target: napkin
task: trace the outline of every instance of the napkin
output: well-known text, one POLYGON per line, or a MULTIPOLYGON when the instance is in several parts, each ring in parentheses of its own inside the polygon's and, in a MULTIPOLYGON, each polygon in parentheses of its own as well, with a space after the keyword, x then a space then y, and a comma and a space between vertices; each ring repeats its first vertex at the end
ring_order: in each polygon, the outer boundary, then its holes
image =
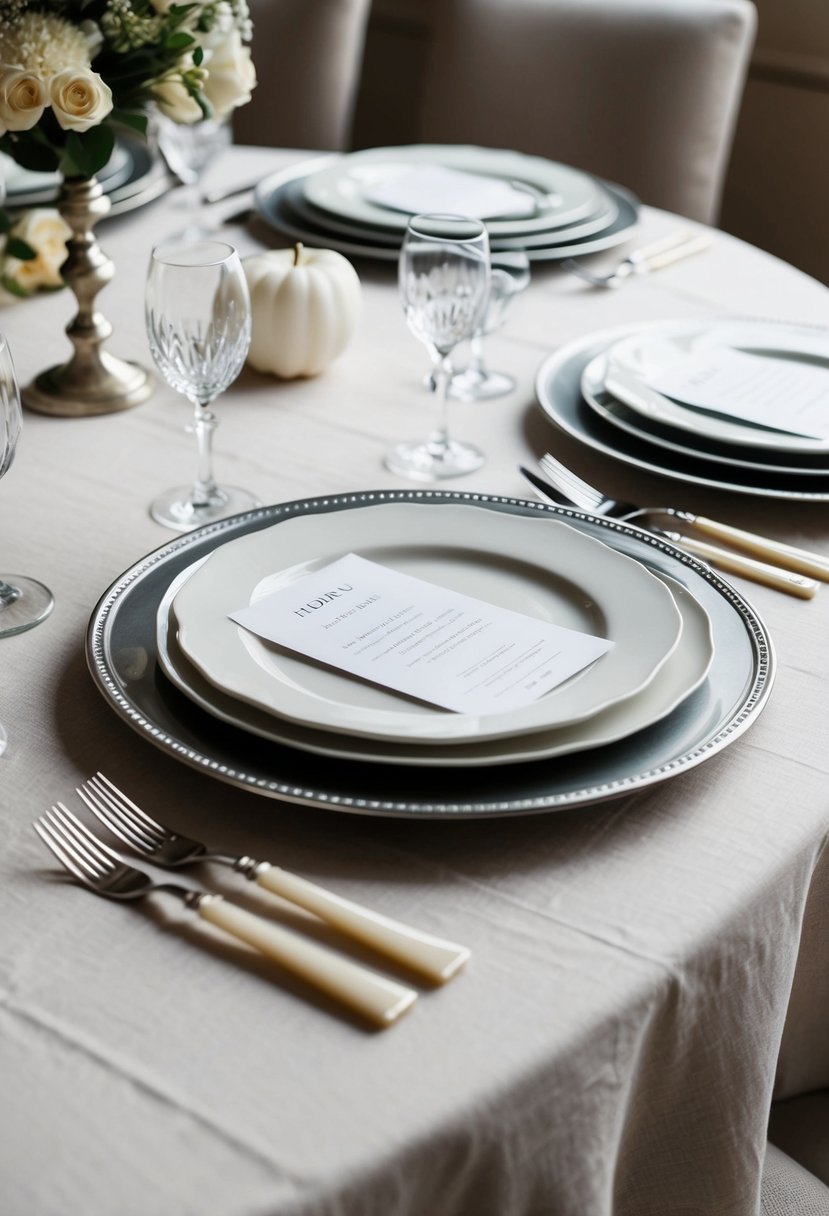
POLYGON ((433 165, 415 167, 385 179, 366 190, 364 197, 369 201, 380 206, 413 214, 430 213, 448 213, 484 219, 498 217, 522 217, 532 215, 536 212, 536 200, 529 190, 519 189, 504 180, 433 165))

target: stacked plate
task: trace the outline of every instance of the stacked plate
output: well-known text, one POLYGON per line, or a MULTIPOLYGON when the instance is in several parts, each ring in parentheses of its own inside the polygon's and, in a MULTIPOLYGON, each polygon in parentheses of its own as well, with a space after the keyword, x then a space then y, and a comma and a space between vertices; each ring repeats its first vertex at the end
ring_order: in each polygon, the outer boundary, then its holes
MULTIPOLYGON (((140 136, 125 133, 118 137, 110 162, 96 175, 111 201, 109 216, 117 215, 141 206, 165 193, 171 186, 172 180, 164 165, 140 136)), ((6 155, 0 153, 0 178, 5 180, 7 195, 5 204, 11 211, 54 205, 58 198, 62 178, 59 173, 34 172, 23 168, 6 155)))
POLYGON ((590 447, 636 467, 684 481, 752 495, 799 500, 829 500, 829 329, 747 317, 662 322, 643 329, 622 328, 589 335, 558 350, 544 362, 537 375, 536 390, 541 408, 556 425, 590 447), (699 399, 668 395, 653 386, 677 367, 713 369, 735 354, 751 356, 750 361, 742 360, 731 398, 725 397, 718 409, 702 408, 699 399), (763 398, 766 406, 762 425, 752 414, 763 398), (815 428, 815 409, 825 420, 815 428), (811 420, 804 413, 809 404, 811 420))
POLYGON ((391 148, 373 148, 351 154, 314 159, 264 179, 256 191, 256 207, 264 219, 283 234, 311 245, 323 245, 351 255, 396 260, 410 215, 420 210, 474 213, 460 198, 482 199, 493 189, 508 211, 474 212, 486 221, 493 251, 525 250, 531 260, 560 259, 604 250, 627 239, 638 218, 638 202, 626 190, 559 163, 506 150, 446 145, 416 145, 391 148))
POLYGON ((110 704, 141 734, 170 754, 239 787, 295 802, 363 813, 417 816, 476 816, 527 813, 598 801, 660 781, 708 758, 751 724, 772 686, 772 651, 761 622, 730 586, 665 542, 620 524, 518 500, 436 491, 388 491, 272 506, 184 535, 127 571, 103 596, 90 621, 88 655, 92 674, 110 704), (515 611, 612 640, 608 654, 530 705, 511 712, 479 716, 447 712, 299 657, 240 628, 227 615, 350 552, 515 611))

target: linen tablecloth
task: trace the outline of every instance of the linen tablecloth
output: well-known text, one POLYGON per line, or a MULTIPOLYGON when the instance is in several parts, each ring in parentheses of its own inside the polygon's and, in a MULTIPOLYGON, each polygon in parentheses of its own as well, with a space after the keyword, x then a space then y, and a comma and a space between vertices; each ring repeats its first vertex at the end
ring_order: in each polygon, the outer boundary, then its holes
MULTIPOLYGON (((772 700, 747 734, 707 763, 633 798, 539 817, 445 823, 362 817, 295 807, 223 785, 157 751, 114 716, 93 686, 84 661, 84 627, 100 594, 128 565, 169 538, 146 514, 151 497, 195 471, 187 403, 160 382, 148 403, 121 415, 75 420, 27 415, 16 464, 0 486, 0 567, 42 578, 54 591, 57 606, 46 624, 0 643, 0 716, 10 736, 0 767, 0 1090, 0 1187, 7 1216, 453 1216, 749 1216, 756 1212, 770 1100, 829 1086, 827 927, 829 805, 827 711, 829 590, 808 603, 735 579, 771 630, 780 664, 772 700), (31 829, 31 820, 99 767, 158 817, 219 847, 279 863, 345 895, 472 947, 470 967, 443 990, 424 992, 412 1014, 390 1031, 374 1035, 162 897, 135 907, 105 902, 64 881, 31 829)), ((488 464, 457 487, 527 497, 516 467, 550 449, 615 496, 687 508, 829 553, 828 508, 713 492, 630 471, 559 436, 534 405, 533 375, 547 352, 582 333, 620 323, 731 312, 829 324, 827 289, 774 259, 717 232, 711 251, 612 292, 594 292, 553 266, 533 266, 533 283, 486 349, 492 364, 517 376, 517 392, 496 402, 453 406, 452 426, 487 452, 488 464)), ((344 355, 319 379, 284 383, 247 371, 217 405, 216 465, 219 479, 249 487, 265 502, 399 484, 381 465, 385 446, 428 430, 431 404, 423 390, 424 351, 404 327, 392 265, 357 262, 366 302, 358 334, 344 355)), ((115 327, 108 350, 149 363, 143 324, 143 281, 151 244, 183 223, 173 196, 99 227, 118 274, 98 302, 115 327)), ((0 312, 22 383, 69 351, 61 332, 74 310, 68 292, 17 303, 0 312)), ((198 875, 219 892, 333 943, 336 937, 217 867, 198 875)), ((300 155, 236 148, 211 169, 210 183, 260 176, 300 155)), ((258 224, 221 230, 245 254, 279 238, 258 224)), ((636 244, 672 230, 676 217, 645 209, 636 244)))

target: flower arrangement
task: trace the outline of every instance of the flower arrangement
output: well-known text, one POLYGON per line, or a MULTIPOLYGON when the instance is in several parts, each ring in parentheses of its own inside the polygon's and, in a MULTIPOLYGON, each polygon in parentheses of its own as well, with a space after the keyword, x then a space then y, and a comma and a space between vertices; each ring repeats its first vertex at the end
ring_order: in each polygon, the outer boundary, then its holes
POLYGON ((66 241, 72 236, 71 230, 54 207, 27 210, 12 223, 5 217, 0 222, 0 304, 9 302, 16 297, 27 297, 39 290, 57 290, 65 285, 60 273, 60 268, 67 255, 66 241))
POLYGON ((67 177, 92 177, 110 160, 118 123, 146 134, 150 115, 155 107, 175 122, 192 124, 206 118, 224 119, 235 107, 249 101, 256 78, 248 44, 252 31, 246 0, 192 0, 180 4, 170 0, 0 0, 0 149, 29 170, 60 171, 67 177))

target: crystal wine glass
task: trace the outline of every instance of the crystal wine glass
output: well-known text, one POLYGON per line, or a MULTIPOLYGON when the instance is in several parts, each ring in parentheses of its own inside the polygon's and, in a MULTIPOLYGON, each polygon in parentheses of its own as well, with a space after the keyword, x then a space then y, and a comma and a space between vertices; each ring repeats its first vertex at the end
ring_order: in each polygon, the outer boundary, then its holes
POLYGON ((258 500, 246 490, 218 485, 212 472, 212 436, 218 421, 208 406, 236 379, 245 361, 251 338, 251 314, 248 288, 239 256, 232 246, 216 241, 184 242, 172 239, 153 249, 146 290, 145 312, 150 348, 156 365, 169 385, 188 398, 194 407, 194 427, 198 450, 197 476, 193 485, 173 488, 152 501, 149 512, 156 521, 179 532, 258 506, 258 500))
POLYGON ((526 253, 522 251, 493 253, 491 259, 491 281, 488 301, 481 320, 470 342, 470 361, 467 367, 453 376, 449 388, 449 394, 452 398, 466 401, 491 399, 506 395, 513 391, 516 383, 514 377, 503 372, 491 370, 487 367, 484 355, 484 338, 503 325, 513 299, 530 285, 530 264, 526 253))
POLYGON ((385 464, 392 472, 419 480, 429 481, 463 475, 480 467, 486 458, 476 447, 450 439, 447 425, 449 384, 452 374, 450 356, 458 343, 474 334, 488 297, 490 272, 488 233, 480 220, 450 215, 419 215, 410 219, 399 259, 399 284, 406 320, 412 333, 425 344, 432 358, 439 408, 438 424, 425 441, 399 444, 386 454, 385 464))
MULTIPOLYGON (((46 619, 54 606, 53 595, 43 584, 31 578, 15 574, 0 573, 0 639, 28 630, 46 619)), ((0 478, 4 475, 12 464, 22 424, 22 419, 19 390, 9 347, 4 337, 0 333, 0 478)), ((0 723, 0 755, 6 749, 6 734, 0 723)))
POLYGON ((182 190, 176 192, 180 204, 188 216, 184 230, 177 235, 182 239, 209 239, 216 228, 203 217, 200 193, 200 183, 205 170, 213 159, 232 144, 232 130, 229 117, 222 120, 206 119, 192 124, 176 123, 160 113, 156 119, 157 143, 165 162, 181 184, 182 190))

